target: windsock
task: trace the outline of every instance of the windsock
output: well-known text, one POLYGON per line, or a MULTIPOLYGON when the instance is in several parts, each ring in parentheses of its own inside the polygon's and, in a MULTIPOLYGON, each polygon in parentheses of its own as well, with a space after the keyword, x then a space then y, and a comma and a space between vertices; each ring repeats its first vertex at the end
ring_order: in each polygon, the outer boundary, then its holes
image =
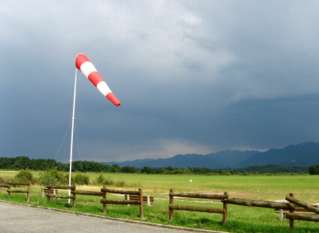
POLYGON ((83 54, 78 54, 76 57, 75 62, 76 68, 80 70, 82 73, 104 96, 116 106, 120 106, 120 100, 114 95, 109 87, 105 81, 103 81, 102 76, 97 71, 95 67, 87 56, 83 54))

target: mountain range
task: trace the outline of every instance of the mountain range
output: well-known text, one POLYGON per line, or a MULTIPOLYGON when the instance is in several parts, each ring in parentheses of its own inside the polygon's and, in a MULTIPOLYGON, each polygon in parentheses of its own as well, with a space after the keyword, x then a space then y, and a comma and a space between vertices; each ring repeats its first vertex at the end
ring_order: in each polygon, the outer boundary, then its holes
POLYGON ((290 167, 291 166, 306 167, 315 164, 319 164, 319 143, 309 142, 294 145, 290 145, 286 147, 277 149, 270 149, 266 151, 246 150, 247 151, 233 150, 227 150, 203 155, 201 154, 186 154, 176 155, 168 158, 156 159, 143 159, 120 162, 116 162, 114 163, 120 166, 130 166, 139 168, 148 167, 156 168, 165 167, 185 168, 189 167, 196 168, 223 169, 236 169, 256 166, 275 165, 290 167))

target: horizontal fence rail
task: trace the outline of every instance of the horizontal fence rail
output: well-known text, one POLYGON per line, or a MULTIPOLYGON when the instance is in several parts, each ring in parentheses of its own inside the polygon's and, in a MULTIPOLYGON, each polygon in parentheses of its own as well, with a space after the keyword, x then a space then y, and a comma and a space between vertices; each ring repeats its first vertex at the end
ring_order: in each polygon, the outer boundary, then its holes
POLYGON ((126 195, 124 194, 133 195, 139 195, 140 193, 139 191, 123 190, 112 189, 106 188, 102 188, 101 191, 102 192, 117 194, 122 194, 126 195))
POLYGON ((239 205, 251 207, 260 207, 264 208, 281 209, 291 209, 289 203, 279 202, 270 201, 258 200, 254 200, 239 198, 229 198, 225 201, 229 204, 239 205))
POLYGON ((195 193, 175 193, 173 192, 174 197, 179 197, 190 198, 207 199, 217 200, 221 200, 225 199, 225 194, 211 194, 195 193))
POLYGON ((103 192, 98 191, 94 191, 80 190, 75 190, 73 193, 76 195, 81 195, 96 196, 103 196, 103 192))
POLYGON ((319 215, 315 214, 296 213, 290 213, 289 212, 285 213, 285 214, 288 219, 296 220, 300 220, 309 221, 319 222, 319 215))

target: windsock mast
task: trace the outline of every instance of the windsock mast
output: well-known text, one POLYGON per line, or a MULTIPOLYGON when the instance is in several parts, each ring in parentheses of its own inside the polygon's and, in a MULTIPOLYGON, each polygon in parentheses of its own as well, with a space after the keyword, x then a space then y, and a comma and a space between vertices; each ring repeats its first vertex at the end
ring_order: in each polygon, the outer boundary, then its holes
POLYGON ((72 117, 71 131, 70 144, 69 167, 69 177, 68 181, 69 191, 69 196, 68 203, 71 204, 71 197, 72 175, 73 148, 74 137, 75 119, 76 97, 77 97, 76 93, 77 89, 77 71, 79 70, 98 90, 108 100, 117 107, 121 105, 120 101, 111 90, 108 85, 103 79, 101 74, 98 72, 93 64, 87 56, 81 53, 76 56, 75 61, 75 68, 76 66, 75 72, 74 83, 73 94, 72 117))

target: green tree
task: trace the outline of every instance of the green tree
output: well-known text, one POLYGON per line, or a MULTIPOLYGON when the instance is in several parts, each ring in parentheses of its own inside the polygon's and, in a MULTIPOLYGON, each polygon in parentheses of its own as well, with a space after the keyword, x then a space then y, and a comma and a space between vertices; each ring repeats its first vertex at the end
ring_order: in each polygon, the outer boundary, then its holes
POLYGON ((308 170, 309 172, 309 174, 314 175, 319 175, 319 164, 311 166, 310 166, 308 170))

